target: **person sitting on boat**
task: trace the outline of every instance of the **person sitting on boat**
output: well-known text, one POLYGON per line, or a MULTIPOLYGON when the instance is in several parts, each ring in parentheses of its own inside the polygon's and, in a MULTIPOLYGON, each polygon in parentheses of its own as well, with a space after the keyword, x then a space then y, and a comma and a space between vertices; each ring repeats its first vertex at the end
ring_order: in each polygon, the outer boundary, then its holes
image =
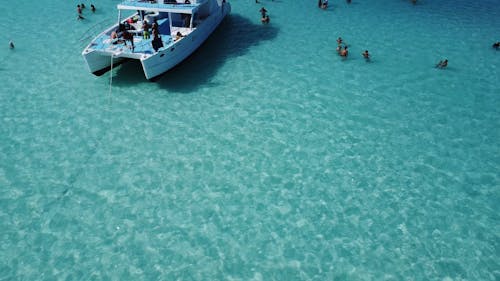
POLYGON ((261 17, 261 22, 264 24, 268 24, 270 21, 269 15, 265 15, 262 19, 261 17))
POLYGON ((184 37, 184 36, 179 30, 176 34, 176 36, 175 41, 176 41, 184 37))
POLYGON ((438 68, 446 68, 448 64, 448 60, 447 59, 443 59, 445 60, 439 61, 439 63, 435 66, 438 68))

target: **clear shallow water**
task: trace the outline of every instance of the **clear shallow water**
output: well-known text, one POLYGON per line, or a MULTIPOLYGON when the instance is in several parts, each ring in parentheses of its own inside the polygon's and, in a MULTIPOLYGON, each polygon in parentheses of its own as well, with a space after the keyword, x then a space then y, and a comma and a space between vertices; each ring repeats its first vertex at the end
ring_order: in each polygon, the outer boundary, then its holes
POLYGON ((116 68, 110 93, 109 76, 95 77, 88 73, 79 52, 89 40, 80 41, 86 31, 116 18, 115 1, 95 2, 99 12, 93 15, 84 10, 85 22, 76 21, 76 3, 37 1, 20 8, 10 2, 2 23, 4 48, 0 48, 0 122, 0 280, 496 280, 500 279, 499 250, 499 133, 500 53, 489 48, 498 35, 500 9, 495 1, 422 1, 416 7, 405 1, 356 1, 349 6, 336 0, 329 11, 318 10, 315 1, 261 1, 271 15, 271 25, 262 27, 255 1, 232 1, 233 13, 201 49, 157 83, 148 83, 136 63, 116 68), (338 35, 350 45, 350 57, 344 62, 334 53, 338 35), (451 61, 447 70, 434 69, 433 64, 446 57, 451 61), (372 53, 373 61, 366 64, 359 54, 366 48, 372 53), (9 38, 17 44, 14 52, 7 48, 9 38), (49 19, 46 10, 59 14, 55 20, 49 19))

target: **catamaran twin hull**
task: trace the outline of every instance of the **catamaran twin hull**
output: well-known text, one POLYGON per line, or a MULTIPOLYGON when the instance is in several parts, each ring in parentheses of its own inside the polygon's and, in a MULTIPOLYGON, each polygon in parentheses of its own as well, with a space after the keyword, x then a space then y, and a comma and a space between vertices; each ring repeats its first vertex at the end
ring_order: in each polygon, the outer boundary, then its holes
POLYGON ((192 1, 188 4, 172 3, 156 3, 156 1, 128 0, 117 6, 119 10, 133 10, 137 12, 114 25, 100 34, 83 50, 82 54, 91 73, 101 75, 108 71, 113 67, 129 59, 135 59, 140 61, 146 78, 152 80, 177 65, 195 51, 208 37, 216 28, 231 9, 230 5, 223 0, 202 0, 192 1))

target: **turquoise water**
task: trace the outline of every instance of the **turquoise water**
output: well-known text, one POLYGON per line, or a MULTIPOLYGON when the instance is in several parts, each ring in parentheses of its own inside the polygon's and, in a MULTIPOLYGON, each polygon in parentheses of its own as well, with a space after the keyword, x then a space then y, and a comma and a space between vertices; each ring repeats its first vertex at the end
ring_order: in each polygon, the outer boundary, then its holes
POLYGON ((421 1, 415 6, 406 1, 330 1, 330 10, 319 10, 314 0, 232 1, 232 13, 196 54, 154 83, 146 81, 137 62, 115 68, 110 91, 109 74, 98 78, 88 73, 80 53, 90 39, 87 34, 114 22, 116 1, 96 1, 97 14, 84 10, 85 21, 76 21, 76 2, 41 0, 23 4, 10 1, 3 16, 0 55, 0 280, 496 280, 500 280, 500 127, 500 53, 490 47, 499 37, 500 9, 498 1, 421 1), (350 46, 350 57, 344 61, 334 53, 338 35, 350 46), (263 27, 258 10, 265 5, 272 22, 263 27), (441 59, 448 58, 450 67, 441 71, 432 67, 441 59), (367 48, 372 54, 372 62, 366 63, 360 53, 367 48), (9 51, 8 41, 12 39, 17 47, 9 51))

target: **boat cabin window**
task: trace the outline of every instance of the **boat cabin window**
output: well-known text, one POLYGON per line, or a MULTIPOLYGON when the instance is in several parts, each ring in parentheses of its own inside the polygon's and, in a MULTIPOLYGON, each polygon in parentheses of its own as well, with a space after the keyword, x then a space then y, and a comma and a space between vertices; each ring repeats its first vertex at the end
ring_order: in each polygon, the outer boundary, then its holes
POLYGON ((177 27, 189 27, 190 25, 191 18, 191 14, 172 13, 171 16, 171 18, 172 26, 177 27))

